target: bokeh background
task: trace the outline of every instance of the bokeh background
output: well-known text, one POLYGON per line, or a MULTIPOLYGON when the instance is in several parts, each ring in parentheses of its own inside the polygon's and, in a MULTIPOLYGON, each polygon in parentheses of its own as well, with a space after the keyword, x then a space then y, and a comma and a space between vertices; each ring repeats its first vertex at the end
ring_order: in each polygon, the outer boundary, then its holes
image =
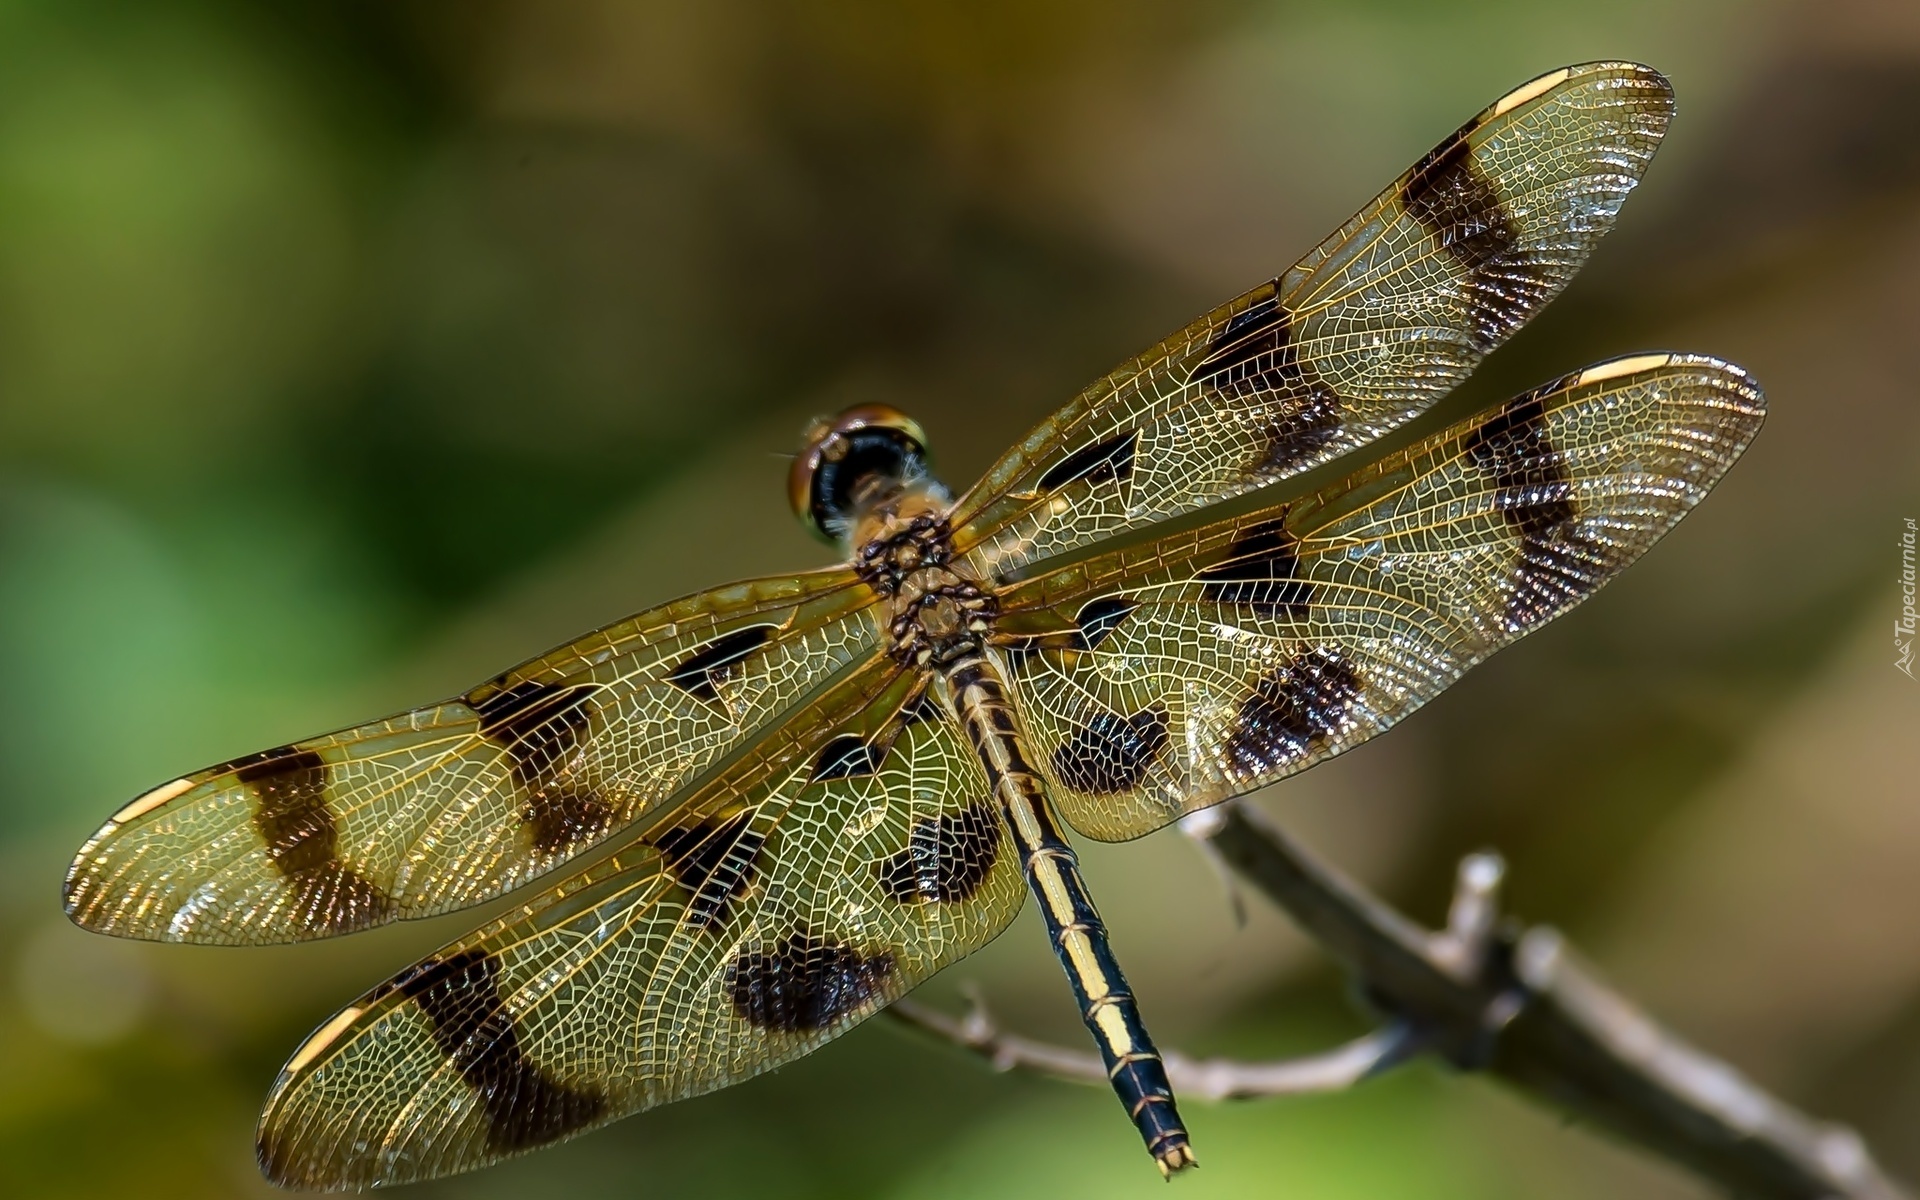
MULTIPOLYGON (((1653 347, 1708 351, 1746 364, 1768 386, 1773 414, 1752 452, 1700 511, 1607 593, 1484 668, 1394 734, 1261 798, 1307 840, 1421 919, 1438 919, 1458 855, 1488 845, 1508 855, 1517 911, 1558 925, 1659 1016, 1800 1104, 1860 1126, 1892 1169, 1920 1180, 1920 686, 1893 669, 1901 523, 1920 507, 1920 7, 1907 0, 1026 1, 868 5, 843 0, 202 2, 0 2, 0 1193, 16 1196, 268 1196, 251 1163, 253 1116, 281 1060, 335 1007, 467 925, 460 917, 301 948, 238 952, 119 944, 74 931, 58 912, 58 882, 72 849, 127 797, 190 768, 446 695, 573 634, 704 584, 825 561, 784 510, 784 453, 809 414, 880 398, 920 414, 957 485, 1088 379, 1216 302, 1274 274, 1458 123, 1515 84, 1565 62, 1634 56, 1671 73, 1682 113, 1650 177, 1582 279, 1434 421, 1610 354, 1653 347)), ((1009 1076, 878 1019, 796 1067, 478 1175, 418 1189, 421 1196, 1167 1196, 1106 1093, 1009 1076)), ((1705 1196, 1702 1186, 1480 1080, 1421 1064, 1339 1096, 1187 1109, 1204 1166, 1182 1196, 1668 1198, 1705 1196)), ((1223 881, 1173 832, 1087 853, 1087 872, 1162 1045, 1254 1057, 1315 1049, 1365 1028, 1333 970, 1255 897, 1242 925, 1223 881)), ((1017 1030, 1079 1042, 1070 1000, 1031 911, 1000 941, 927 988, 948 1005, 971 985, 1017 1030)))

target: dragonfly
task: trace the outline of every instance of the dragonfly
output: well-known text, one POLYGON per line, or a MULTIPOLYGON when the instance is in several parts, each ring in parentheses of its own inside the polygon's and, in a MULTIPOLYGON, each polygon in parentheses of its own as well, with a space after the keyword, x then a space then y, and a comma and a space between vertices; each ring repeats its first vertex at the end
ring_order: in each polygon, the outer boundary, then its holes
POLYGON ((958 499, 932 474, 922 426, 893 407, 866 405, 814 423, 787 479, 794 513, 844 556, 831 568, 735 583, 675 600, 579 638, 446 701, 202 769, 139 795, 83 845, 64 883, 65 910, 82 927, 121 937, 234 946, 304 941, 467 908, 543 880, 521 903, 346 1005, 295 1052, 275 1081, 256 1134, 259 1165, 274 1184, 347 1190, 442 1177, 555 1143, 630 1114, 736 1083, 811 1052, 999 935, 1032 895, 1117 1096, 1163 1174, 1196 1162, 1176 1099, 1064 829, 1098 840, 1129 840, 1323 762, 1392 727, 1489 655, 1585 600, 1648 549, 1718 482, 1762 425, 1764 395, 1742 368, 1695 353, 1634 353, 1576 371, 1368 462, 1317 491, 1276 486, 1369 444, 1427 411, 1564 287, 1612 224, 1670 125, 1672 87, 1647 66, 1605 61, 1555 70, 1508 93, 1436 146, 1303 259, 1110 372, 1033 430, 958 499))

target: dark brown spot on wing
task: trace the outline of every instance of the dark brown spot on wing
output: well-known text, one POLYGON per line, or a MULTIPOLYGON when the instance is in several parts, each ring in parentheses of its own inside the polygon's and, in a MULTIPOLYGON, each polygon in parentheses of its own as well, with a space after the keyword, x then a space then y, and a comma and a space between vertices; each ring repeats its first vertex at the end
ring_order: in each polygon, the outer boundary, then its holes
POLYGON ((1290 473, 1296 468, 1318 458, 1339 436, 1342 412, 1338 396, 1330 385, 1314 380, 1303 394, 1276 399, 1274 414, 1263 424, 1267 443, 1262 460, 1253 469, 1256 476, 1290 473))
POLYGON ((1487 265, 1512 250, 1517 238, 1496 190, 1475 165, 1470 137, 1478 123, 1468 124, 1428 153, 1412 170, 1402 191, 1407 210, 1439 239, 1449 254, 1472 270, 1487 265))
POLYGON ((1299 577, 1298 539, 1285 527, 1284 517, 1253 525, 1235 539, 1222 561, 1198 572, 1204 599, 1217 604, 1246 606, 1272 618, 1297 621, 1304 620, 1314 598, 1312 582, 1299 577))
POLYGON ((757 625, 733 631, 703 645, 677 663, 666 677, 668 681, 708 703, 718 704, 720 700, 717 685, 730 679, 737 670, 739 662, 757 651, 769 641, 776 627, 772 625, 757 625))
POLYGON ((1169 716, 1164 709, 1156 705, 1126 717, 1111 713, 1098 714, 1081 727, 1052 755, 1055 775, 1063 784, 1078 791, 1095 794, 1110 794, 1130 790, 1138 785, 1169 744, 1169 716))
POLYGON ((894 969, 893 955, 884 952, 867 955, 845 945, 798 929, 769 950, 744 953, 727 968, 725 983, 734 1011, 748 1023, 763 1029, 790 1033, 822 1030, 871 1006, 894 969))
POLYGON ((903 903, 923 901, 957 902, 969 899, 983 883, 997 859, 1002 832, 999 816, 990 804, 980 800, 959 813, 916 820, 909 834, 907 848, 875 865, 875 874, 893 898, 903 903))
POLYGON ((1537 536, 1573 518, 1571 478, 1565 463, 1548 438, 1543 393, 1537 391, 1514 399, 1475 429, 1465 445, 1469 456, 1478 468, 1492 477, 1498 489, 1496 503, 1508 521, 1524 535, 1537 536))
POLYGON ((818 754, 808 783, 812 783, 877 774, 886 754, 886 747, 869 742, 854 734, 844 734, 832 739, 818 754))
POLYGON ((526 1057, 499 989, 499 965, 493 957, 479 950, 467 950, 445 959, 428 960, 394 981, 393 987, 414 1001, 430 1022, 436 1046, 480 1100, 488 1121, 487 1145, 497 1152, 513 1152, 553 1142, 596 1121, 605 1109, 605 1097, 598 1091, 557 1082, 526 1057))
POLYGON ((1190 374, 1190 381, 1204 383, 1223 403, 1258 408, 1267 443, 1263 456, 1253 467, 1255 477, 1288 472, 1320 455, 1339 435, 1343 410, 1337 392, 1303 361, 1293 340, 1292 315, 1278 302, 1278 279, 1257 290, 1253 303, 1234 316, 1208 344, 1206 355, 1190 374))
POLYGON ((1300 761, 1350 724, 1352 703, 1361 695, 1362 682, 1350 667, 1330 652, 1312 648, 1260 678, 1252 695, 1243 701, 1225 750, 1231 767, 1244 778, 1260 777, 1300 761))
POLYGON ((606 832, 615 816, 606 804, 581 786, 571 765, 591 720, 593 685, 559 685, 528 680, 497 691, 469 694, 468 703, 481 718, 481 734, 500 745, 509 754, 511 769, 525 796, 521 815, 535 850, 548 855, 562 854, 606 832))
POLYGON ((1225 375, 1225 383, 1247 377, 1249 363, 1256 369, 1271 369, 1273 363, 1256 363, 1264 356, 1276 356, 1289 350, 1291 315, 1278 301, 1278 279, 1256 289, 1252 303, 1229 320, 1227 324, 1208 344, 1205 355, 1188 377, 1191 382, 1218 380, 1225 375))
POLYGON ((1085 480, 1091 483, 1123 483, 1131 479, 1138 438, 1138 430, 1126 430, 1098 442, 1090 443, 1077 449, 1045 472, 1037 484, 1042 493, 1053 491, 1079 480, 1085 480))
POLYGON ((1128 616, 1139 607, 1138 602, 1121 594, 1093 598, 1080 607, 1071 626, 1035 633, 997 633, 990 642, 1006 659, 1008 671, 1020 674, 1034 657, 1049 652, 1057 657, 1068 652, 1093 650, 1103 643, 1128 616))
POLYGON ((1619 563, 1612 548, 1579 529, 1571 476, 1564 456, 1554 448, 1547 434, 1544 397, 1563 386, 1557 383, 1516 398, 1476 429, 1465 445, 1470 459, 1496 484, 1495 504, 1519 540, 1519 552, 1503 614, 1509 629, 1516 631, 1538 624, 1594 590, 1619 563))
POLYGON ((523 805, 521 815, 534 848, 546 856, 566 853, 606 833, 614 823, 616 814, 610 806, 593 794, 557 780, 540 787, 529 796, 523 805))
POLYGON ((1078 634, 1078 649, 1094 650, 1111 635, 1121 622, 1139 607, 1138 602, 1121 594, 1094 598, 1081 607, 1075 618, 1078 634))
POLYGON ((288 747, 262 753, 233 763, 234 777, 251 787, 257 798, 253 820, 271 860, 283 875, 291 876, 321 868, 334 861, 337 853, 337 825, 326 798, 327 768, 318 753, 288 747))
POLYGON ((1616 568, 1619 559, 1615 549, 1571 524, 1556 528, 1543 537, 1523 540, 1513 588, 1504 607, 1504 617, 1510 629, 1517 631, 1540 624, 1597 589, 1616 568))
POLYGON ((690 895, 686 918, 691 925, 708 930, 716 929, 725 921, 732 899, 745 893, 757 871, 757 860, 766 836, 750 828, 753 812, 747 809, 723 821, 711 821, 670 830, 655 842, 681 887, 690 895))
POLYGON ((515 774, 529 789, 554 775, 572 754, 591 717, 589 700, 595 688, 591 685, 559 685, 528 680, 468 702, 481 719, 480 733, 504 747, 511 756, 515 774))
POLYGON ((342 933, 379 923, 391 909, 391 900, 380 888, 341 861, 338 854, 338 827, 327 797, 328 771, 319 754, 287 746, 228 763, 237 780, 250 786, 256 797, 253 820, 271 862, 292 889, 291 913, 298 927, 318 933, 342 933))
POLYGON ((1484 353, 1517 329, 1544 301, 1551 284, 1520 244, 1520 236, 1493 183, 1485 177, 1474 161, 1470 135, 1477 126, 1469 124, 1428 154, 1411 172, 1402 190, 1406 210, 1432 233, 1446 251, 1468 272, 1467 295, 1471 316, 1469 332, 1476 348, 1484 353))

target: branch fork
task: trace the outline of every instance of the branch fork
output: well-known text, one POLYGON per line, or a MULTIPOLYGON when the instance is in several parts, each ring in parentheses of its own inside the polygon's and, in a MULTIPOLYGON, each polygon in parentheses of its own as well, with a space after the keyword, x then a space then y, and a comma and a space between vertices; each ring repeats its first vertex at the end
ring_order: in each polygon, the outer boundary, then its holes
MULTIPOLYGON (((1263 1062, 1192 1058, 1171 1050, 1164 1061, 1176 1094, 1214 1101, 1341 1091, 1423 1053, 1440 1057, 1463 1070, 1490 1073, 1535 1098, 1687 1168, 1735 1196, 1757 1200, 1915 1200, 1884 1173, 1855 1131, 1809 1118, 1671 1032, 1601 981, 1552 927, 1525 927, 1500 910, 1504 863, 1496 853, 1473 853, 1460 862, 1446 926, 1435 932, 1420 927, 1317 859, 1257 810, 1233 801, 1184 819, 1182 826, 1207 852, 1284 909, 1345 968, 1367 1002, 1383 1016, 1379 1029, 1320 1054, 1263 1062)), ((906 999, 888 1010, 899 1019, 986 1058, 999 1070, 1027 1070, 1077 1082, 1106 1084, 1106 1070, 1097 1055, 1020 1037, 1000 1028, 977 995, 959 1017, 906 999)))

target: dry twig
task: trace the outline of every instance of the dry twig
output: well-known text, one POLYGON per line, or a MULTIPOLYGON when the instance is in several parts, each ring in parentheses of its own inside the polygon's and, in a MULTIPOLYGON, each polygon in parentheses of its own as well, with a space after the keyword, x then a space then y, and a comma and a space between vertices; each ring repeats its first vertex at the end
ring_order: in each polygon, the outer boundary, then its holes
MULTIPOLYGON (((1170 1051, 1165 1061, 1177 1094, 1220 1100, 1341 1090, 1417 1054, 1431 1053, 1464 1070, 1487 1071, 1543 1101, 1692 1169, 1735 1196, 1766 1200, 1911 1200, 1910 1194, 1885 1175, 1855 1132, 1809 1118, 1663 1028, 1600 980, 1549 926, 1523 927, 1500 914, 1499 890, 1505 866, 1496 854, 1475 854, 1461 861, 1447 927, 1435 933, 1421 928, 1318 860, 1257 811, 1230 803, 1188 820, 1187 831, 1286 911, 1344 966, 1386 1021, 1378 1031, 1324 1054, 1264 1063, 1194 1059, 1170 1051)), ((1023 1069, 1104 1085, 1107 1076, 1099 1057, 1002 1032, 977 999, 968 1015, 957 1018, 906 1000, 890 1009, 898 1018, 989 1058, 1000 1070, 1023 1069)))

